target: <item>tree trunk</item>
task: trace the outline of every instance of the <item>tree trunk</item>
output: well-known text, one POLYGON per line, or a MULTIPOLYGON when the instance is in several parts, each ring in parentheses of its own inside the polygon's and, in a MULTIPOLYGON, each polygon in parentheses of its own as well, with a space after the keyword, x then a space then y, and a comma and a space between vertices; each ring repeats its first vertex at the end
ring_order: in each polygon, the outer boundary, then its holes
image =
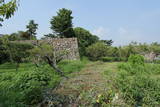
POLYGON ((58 68, 54 62, 55 61, 53 61, 47 56, 44 57, 46 58, 49 65, 58 73, 62 76, 64 76, 64 73, 58 68))

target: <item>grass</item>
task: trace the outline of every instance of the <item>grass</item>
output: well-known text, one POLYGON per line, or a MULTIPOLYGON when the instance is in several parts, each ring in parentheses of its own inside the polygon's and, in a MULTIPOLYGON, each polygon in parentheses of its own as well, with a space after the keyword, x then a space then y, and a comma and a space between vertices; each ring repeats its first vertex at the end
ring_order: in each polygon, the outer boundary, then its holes
MULTIPOLYGON (((63 78, 55 72, 54 71, 49 65, 43 65, 39 68, 37 68, 31 63, 21 63, 17 73, 15 67, 17 65, 10 63, 0 64, 0 95, 1 93, 0 100, 0 106, 10 107, 10 105, 17 106, 19 105, 21 107, 25 106, 25 104, 34 104, 42 100, 42 97, 45 96, 45 93, 42 93, 42 90, 45 90, 51 88, 51 89, 57 86, 63 78)), ((88 62, 85 60, 81 61, 63 61, 58 65, 59 67, 65 74, 67 76, 72 73, 80 71, 88 62)))
POLYGON ((129 63, 124 63, 118 66, 120 71, 115 79, 116 81, 117 88, 122 95, 122 96, 127 104, 129 104, 133 106, 151 107, 156 107, 160 106, 160 97, 159 99, 160 93, 159 94, 160 86, 160 82, 158 81, 160 76, 160 65, 158 64, 143 64, 133 65, 129 63))
MULTIPOLYGON (((117 70, 117 65, 120 64, 115 62, 113 63, 95 62, 91 62, 87 64, 86 67, 79 72, 75 72, 70 75, 69 78, 69 79, 62 80, 61 85, 57 88, 53 90, 51 96, 47 99, 50 99, 50 102, 52 102, 52 105, 49 106, 57 106, 61 104, 63 106, 70 107, 68 106, 73 106, 92 107, 100 107, 102 106, 100 102, 103 102, 104 104, 103 100, 107 100, 108 103, 102 105, 107 106, 111 106, 111 103, 108 102, 109 100, 113 99, 114 96, 112 95, 116 94, 116 91, 112 83, 113 83, 110 79, 114 72, 116 73, 118 69, 117 70), (98 100, 99 102, 99 103, 97 102, 98 100), (100 96, 102 97, 97 97, 100 96)), ((112 105, 116 106, 119 104, 117 103, 112 104, 112 105)))
MULTIPOLYGON (((3 63, 5 64, 0 64, 0 73, 12 72, 16 72, 16 64, 12 63, 3 63)), ((34 68, 34 65, 31 63, 22 63, 19 65, 18 72, 24 72, 30 70, 34 68)))
MULTIPOLYGON (((42 78, 46 78, 44 74, 46 74, 51 77, 47 86, 45 86, 45 89, 52 89, 49 94, 45 95, 45 99, 48 99, 52 106, 57 106, 61 105, 66 106, 99 107, 103 107, 114 106, 118 107, 125 106, 135 106, 135 104, 141 104, 136 102, 132 96, 141 96, 149 95, 141 102, 143 104, 142 107, 145 106, 145 107, 154 105, 156 103, 154 95, 156 96, 160 94, 157 89, 159 89, 159 84, 158 80, 160 79, 160 64, 147 64, 143 67, 136 67, 128 66, 128 63, 116 62, 90 62, 86 60, 81 61, 62 61, 58 66, 65 74, 69 78, 63 78, 53 71, 53 69, 47 65, 43 65, 41 69, 45 72, 42 72, 42 78), (143 103, 144 100, 147 103, 143 103)), ((15 69, 15 65, 9 63, 5 63, 7 64, 0 65, 0 79, 4 83, 0 82, 0 86, 5 90, 11 85, 14 84, 14 81, 21 72, 23 73, 28 72, 28 74, 32 74, 34 67, 31 63, 26 63, 20 64, 18 74, 15 69)), ((11 93, 10 97, 14 98, 11 93)), ((34 75, 33 78, 37 79, 34 75)), ((33 82, 28 82, 31 83, 33 82)), ((27 84, 22 84, 25 85, 27 84)), ((2 101, 4 101, 0 99, 2 101)))

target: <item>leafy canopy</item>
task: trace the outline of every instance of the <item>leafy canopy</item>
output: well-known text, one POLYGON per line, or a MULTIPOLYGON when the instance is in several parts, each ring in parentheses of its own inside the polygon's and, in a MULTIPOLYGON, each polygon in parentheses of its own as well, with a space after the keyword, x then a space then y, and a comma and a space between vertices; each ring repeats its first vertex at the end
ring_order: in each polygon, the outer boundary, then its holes
POLYGON ((102 57, 106 56, 107 55, 108 45, 107 47, 104 43, 100 42, 98 42, 92 45, 87 48, 87 56, 92 60, 97 60, 101 58, 102 57))
POLYGON ((74 28, 74 31, 76 38, 77 36, 78 42, 80 55, 82 56, 86 55, 86 48, 91 45, 99 41, 99 38, 97 36, 93 35, 87 30, 83 28, 79 27, 75 27, 77 28, 74 28))
POLYGON ((36 31, 38 28, 38 24, 35 23, 34 20, 30 20, 29 24, 26 26, 27 30, 28 35, 29 33, 30 39, 31 40, 32 38, 36 38, 36 33, 37 35, 36 31))
POLYGON ((57 16, 55 16, 51 19, 50 24, 51 22, 51 29, 53 32, 53 34, 55 34, 59 37, 64 37, 68 38, 70 37, 74 37, 74 32, 72 27, 73 27, 72 21, 73 17, 70 15, 72 15, 72 11, 64 8, 61 9, 57 12, 57 16))
MULTIPOLYGON (((3 21, 5 20, 3 19, 8 19, 13 15, 14 15, 15 10, 16 11, 18 3, 18 0, 10 0, 9 2, 5 3, 5 0, 0 0, 0 22, 4 22, 3 21)), ((1 26, 3 25, 0 23, 0 27, 1 26)))

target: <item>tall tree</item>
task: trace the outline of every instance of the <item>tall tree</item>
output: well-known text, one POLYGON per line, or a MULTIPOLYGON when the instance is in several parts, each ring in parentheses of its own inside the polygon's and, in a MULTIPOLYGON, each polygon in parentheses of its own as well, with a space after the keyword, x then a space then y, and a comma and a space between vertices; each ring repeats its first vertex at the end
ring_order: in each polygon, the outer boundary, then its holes
POLYGON ((52 29, 54 34, 55 34, 59 37, 65 37, 67 38, 76 36, 74 34, 72 21, 73 17, 70 15, 72 15, 72 11, 64 8, 60 9, 57 13, 57 16, 55 16, 52 18, 50 24, 51 22, 51 29, 52 29))
POLYGON ((36 39, 36 33, 37 35, 36 31, 38 28, 38 24, 35 23, 34 20, 30 20, 29 24, 26 26, 27 30, 27 32, 30 36, 30 41, 32 39, 36 39))
MULTIPOLYGON (((5 1, 7 0, 0 0, 0 22, 1 22, 5 21, 3 20, 5 19, 9 19, 13 14, 14 16, 14 12, 16 11, 18 3, 19 0, 11 0, 8 2, 6 3, 5 1)), ((3 25, 0 23, 0 27, 1 26, 3 25)))
POLYGON ((74 31, 76 38, 77 36, 78 42, 80 55, 82 56, 86 55, 86 48, 91 45, 99 41, 99 38, 97 36, 93 35, 87 30, 83 28, 79 27, 75 28, 74 27, 74 31))

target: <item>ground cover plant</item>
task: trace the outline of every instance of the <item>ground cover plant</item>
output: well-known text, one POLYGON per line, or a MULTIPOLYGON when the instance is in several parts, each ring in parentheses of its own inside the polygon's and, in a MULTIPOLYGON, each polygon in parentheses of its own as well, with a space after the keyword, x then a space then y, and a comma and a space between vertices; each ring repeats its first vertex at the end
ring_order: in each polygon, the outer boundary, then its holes
MULTIPOLYGON (((1 94, 0 98, 0 102, 1 106, 3 106, 8 107, 12 105, 16 107, 16 106, 20 106, 33 105, 38 103, 42 101, 44 96, 44 90, 47 89, 56 87, 62 78, 62 77, 55 72, 53 70, 51 67, 45 64, 43 66, 42 64, 40 68, 35 67, 33 64, 29 63, 21 63, 19 69, 17 73, 15 70, 15 64, 10 63, 7 63, 0 65, 0 94, 1 94)), ((59 65, 60 69, 62 69, 65 73, 66 76, 72 72, 76 72, 81 70, 85 65, 88 62, 84 61, 62 61, 59 65)))
POLYGON ((131 104, 134 106, 152 107, 156 107, 160 106, 160 91, 159 93, 160 87, 160 82, 158 81, 160 78, 160 65, 158 64, 150 64, 144 63, 144 59, 142 56, 138 55, 132 55, 131 57, 130 55, 128 62, 120 65, 119 66, 120 71, 117 77, 116 83, 118 87, 119 90, 123 93, 123 97, 127 103, 131 104))
MULTIPOLYGON (((16 31, 11 34, 0 34, 0 107, 34 107, 38 106, 43 107, 160 107, 160 43, 154 42, 150 44, 142 43, 132 42, 124 46, 112 46, 113 42, 112 40, 103 40, 102 37, 106 33, 103 27, 91 32, 98 32, 93 34, 87 29, 80 27, 76 27, 72 21, 74 18, 72 15, 72 10, 64 8, 58 10, 56 16, 53 16, 50 21, 50 27, 51 33, 45 35, 41 39, 37 35, 38 25, 35 20, 30 20, 24 31, 16 31), (79 60, 67 60, 63 57, 67 56, 71 49, 65 49, 59 50, 63 44, 57 43, 58 47, 54 48, 51 38, 59 39, 62 38, 77 38, 78 46, 71 48, 77 48, 76 54, 78 49, 81 60, 77 58, 79 60), (46 42, 42 41, 46 39, 46 42)), ((0 27, 2 26, 2 22, 14 15, 17 9, 20 5, 18 4, 23 0, 0 0, 0 27)), ((130 28, 124 29, 123 26, 119 30, 120 35, 125 35, 132 34, 128 37, 133 36, 130 28)), ((139 30, 133 29, 136 31, 134 35, 139 33, 141 34, 139 30)), ((119 34, 115 32, 110 35, 119 34)), ((124 39, 131 39, 126 36, 124 39)), ((41 24, 39 31, 42 30, 41 24)), ((89 22, 94 20, 89 20, 86 24, 89 22)), ((28 15, 26 11, 26 15, 28 15)))

